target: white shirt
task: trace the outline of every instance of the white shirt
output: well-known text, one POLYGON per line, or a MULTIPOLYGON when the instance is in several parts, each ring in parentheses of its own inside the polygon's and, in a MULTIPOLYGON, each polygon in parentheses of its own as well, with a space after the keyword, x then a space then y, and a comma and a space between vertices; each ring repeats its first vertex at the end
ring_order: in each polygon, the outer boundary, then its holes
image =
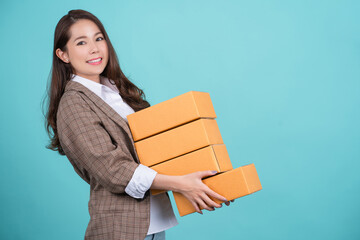
MULTIPOLYGON (((100 84, 94 81, 76 75, 72 75, 72 80, 82 84, 101 98, 110 106, 123 118, 127 121, 127 115, 135 112, 127 103, 123 101, 116 86, 111 84, 108 78, 102 77, 100 79, 100 84)), ((155 195, 150 195, 150 225, 147 234, 152 234, 166 230, 178 224, 168 197, 165 193, 155 195)), ((145 193, 150 187, 157 173, 157 172, 150 168, 141 164, 139 164, 125 190, 127 194, 135 198, 143 198, 145 193)))

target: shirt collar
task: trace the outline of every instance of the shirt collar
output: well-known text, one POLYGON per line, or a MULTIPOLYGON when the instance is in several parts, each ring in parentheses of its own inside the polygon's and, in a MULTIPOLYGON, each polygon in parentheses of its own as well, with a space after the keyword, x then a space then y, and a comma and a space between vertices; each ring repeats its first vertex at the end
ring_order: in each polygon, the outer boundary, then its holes
POLYGON ((72 76, 71 80, 79 83, 83 85, 95 93, 99 96, 102 96, 102 92, 105 91, 113 91, 117 93, 119 93, 118 89, 117 89, 116 85, 111 84, 111 83, 108 78, 101 76, 100 77, 100 83, 95 82, 86 78, 76 75, 77 74, 72 74, 72 76))

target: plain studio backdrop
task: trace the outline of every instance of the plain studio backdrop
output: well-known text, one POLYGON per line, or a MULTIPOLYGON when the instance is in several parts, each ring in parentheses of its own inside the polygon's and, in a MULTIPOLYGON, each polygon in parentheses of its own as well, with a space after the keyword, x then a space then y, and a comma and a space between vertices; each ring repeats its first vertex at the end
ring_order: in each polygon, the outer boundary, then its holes
POLYGON ((167 231, 167 239, 275 239, 360 239, 360 233, 360 52, 360 1, 153 1, 112 1, 64 0, 60 1, 0 1, 1 55, 0 59, 1 77, 0 99, 1 103, 0 180, 0 239, 69 240, 83 238, 89 218, 88 211, 89 187, 74 171, 67 158, 45 148, 48 138, 45 132, 41 106, 51 66, 54 28, 59 19, 71 9, 84 9, 96 15, 103 23, 117 52, 121 66, 126 75, 145 92, 147 99, 153 105, 192 90, 209 92, 217 115, 217 122, 235 168, 251 163, 255 164, 264 190, 236 200, 229 208, 225 206, 215 211, 178 217, 179 225, 167 231))

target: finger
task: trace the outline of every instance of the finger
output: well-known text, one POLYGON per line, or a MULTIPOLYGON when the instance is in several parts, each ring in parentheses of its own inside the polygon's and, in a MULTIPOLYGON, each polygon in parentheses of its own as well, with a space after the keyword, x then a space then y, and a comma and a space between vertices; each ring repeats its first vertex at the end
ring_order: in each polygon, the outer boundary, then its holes
POLYGON ((203 196, 202 194, 202 198, 205 203, 210 207, 211 207, 215 208, 213 207, 220 208, 221 206, 221 205, 215 202, 211 199, 210 199, 208 195, 204 194, 203 196))
POLYGON ((207 170, 209 171, 200 171, 199 170, 198 175, 201 179, 206 177, 209 176, 215 175, 217 172, 218 171, 213 171, 207 170))
POLYGON ((199 205, 201 209, 205 209, 209 211, 212 211, 212 207, 207 205, 203 200, 204 199, 199 198, 198 200, 197 198, 197 204, 199 205))
POLYGON ((205 191, 208 196, 209 194, 209 196, 217 199, 224 202, 229 201, 224 197, 215 192, 205 185, 206 187, 206 191, 205 191))
POLYGON ((191 203, 195 209, 195 211, 201 214, 203 214, 196 202, 191 201, 191 203))

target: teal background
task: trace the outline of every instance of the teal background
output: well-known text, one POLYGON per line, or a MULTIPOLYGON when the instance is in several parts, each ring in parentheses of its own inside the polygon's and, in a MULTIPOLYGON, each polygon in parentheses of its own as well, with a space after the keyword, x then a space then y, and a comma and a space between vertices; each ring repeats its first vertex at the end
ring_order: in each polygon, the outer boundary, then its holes
POLYGON ((255 163, 263 187, 261 191, 236 200, 230 207, 223 207, 215 211, 178 218, 179 225, 166 232, 169 239, 360 239, 360 223, 360 127, 360 1, 107 1, 63 0, 59 1, 0 1, 1 52, 0 63, 1 73, 0 166, 0 239, 82 239, 89 219, 87 207, 89 188, 77 175, 66 158, 45 148, 48 138, 45 132, 41 106, 51 65, 53 34, 57 21, 71 9, 85 9, 96 15, 104 24, 116 50, 123 70, 132 81, 144 90, 152 105, 192 90, 209 92, 218 117, 217 121, 234 167, 255 163))

